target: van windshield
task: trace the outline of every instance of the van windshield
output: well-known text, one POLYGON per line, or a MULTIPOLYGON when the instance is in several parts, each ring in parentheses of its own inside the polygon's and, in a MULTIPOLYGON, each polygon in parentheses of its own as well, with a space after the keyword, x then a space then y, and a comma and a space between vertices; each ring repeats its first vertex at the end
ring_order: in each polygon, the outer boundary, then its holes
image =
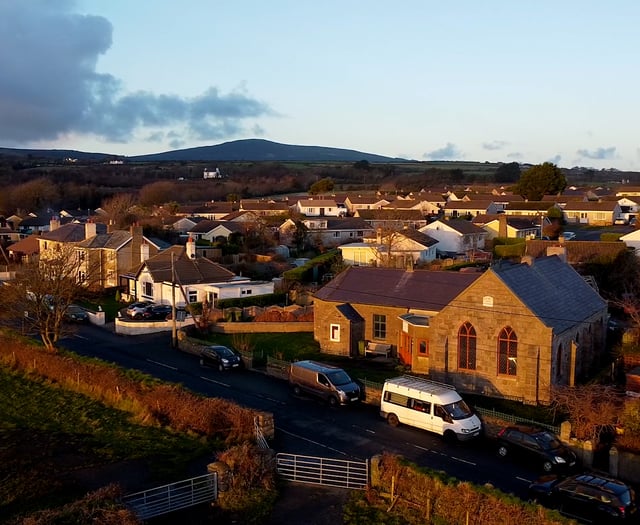
POLYGON ((348 384, 352 382, 350 378, 347 373, 342 370, 336 370, 338 371, 333 371, 326 374, 331 383, 335 386, 339 386, 348 384))
POLYGON ((443 406, 447 413, 455 420, 465 419, 471 416, 472 412, 464 400, 460 400, 460 401, 448 404, 443 406))

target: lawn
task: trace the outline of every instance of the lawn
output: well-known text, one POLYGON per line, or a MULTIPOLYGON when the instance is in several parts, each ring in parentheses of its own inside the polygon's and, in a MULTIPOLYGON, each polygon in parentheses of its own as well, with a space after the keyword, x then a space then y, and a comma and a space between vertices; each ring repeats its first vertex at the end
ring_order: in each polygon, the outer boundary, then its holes
POLYGON ((100 480, 101 473, 115 465, 121 465, 122 472, 129 476, 143 475, 154 482, 163 483, 186 477, 186 466, 210 452, 202 441, 184 434, 172 433, 156 427, 138 425, 131 421, 131 415, 105 406, 84 396, 19 375, 0 366, 0 460, 3 482, 0 486, 0 515, 9 516, 22 512, 49 507, 57 507, 88 492, 87 479, 94 483, 100 480))

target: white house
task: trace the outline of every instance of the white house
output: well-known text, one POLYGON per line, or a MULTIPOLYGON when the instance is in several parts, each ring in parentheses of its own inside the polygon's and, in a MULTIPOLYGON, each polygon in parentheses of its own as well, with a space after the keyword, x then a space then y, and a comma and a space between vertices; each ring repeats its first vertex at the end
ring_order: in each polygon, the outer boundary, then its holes
POLYGON ((291 209, 298 213, 302 214, 308 217, 337 217, 342 215, 343 210, 340 209, 335 201, 329 199, 320 198, 316 199, 301 199, 295 202, 291 207, 291 209))
POLYGON ((635 230, 631 232, 624 235, 620 237, 620 240, 624 242, 627 246, 635 251, 636 255, 640 256, 640 230, 635 230))
POLYGON ((448 220, 437 220, 419 229, 430 237, 436 239, 439 243, 437 247, 438 252, 450 254, 463 254, 469 251, 481 250, 484 249, 487 232, 469 221, 460 219, 452 219, 448 220))

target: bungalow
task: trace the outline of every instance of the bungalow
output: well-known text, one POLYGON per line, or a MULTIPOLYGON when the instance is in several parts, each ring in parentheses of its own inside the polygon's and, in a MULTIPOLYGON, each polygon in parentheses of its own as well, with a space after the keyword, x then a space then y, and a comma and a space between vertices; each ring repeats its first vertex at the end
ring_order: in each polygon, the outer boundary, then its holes
POLYGON ((401 229, 405 227, 418 228, 426 225, 427 221, 421 211, 417 209, 392 209, 385 208, 377 210, 358 210, 354 213, 354 217, 358 217, 366 221, 374 229, 379 227, 401 229))
POLYGON ((567 222, 577 224, 585 224, 597 226, 604 226, 613 225, 616 219, 621 216, 622 211, 620 205, 617 201, 572 201, 567 203, 564 209, 564 214, 567 222))
POLYGON ((502 206, 499 205, 492 201, 460 200, 453 200, 446 203, 443 209, 444 216, 447 217, 457 218, 470 216, 471 217, 482 214, 496 214, 500 211, 502 211, 502 206))
POLYGON ((516 238, 521 238, 525 239, 539 237, 540 233, 540 224, 533 221, 528 217, 509 216, 503 213, 496 215, 479 215, 472 220, 472 223, 484 229, 487 233, 487 239, 493 239, 497 237, 516 238))
POLYGON ((294 212, 310 217, 337 217, 343 214, 339 208, 335 200, 322 198, 318 199, 309 198, 307 199, 299 199, 289 208, 294 212))
POLYGON ((439 241, 437 247, 438 253, 453 254, 464 254, 470 251, 482 250, 485 245, 486 231, 466 220, 458 219, 452 219, 448 220, 437 220, 418 230, 439 241))
POLYGON ((384 199, 374 195, 365 196, 359 195, 349 195, 344 199, 344 204, 349 214, 354 215, 357 210, 379 209, 389 204, 391 200, 384 199))

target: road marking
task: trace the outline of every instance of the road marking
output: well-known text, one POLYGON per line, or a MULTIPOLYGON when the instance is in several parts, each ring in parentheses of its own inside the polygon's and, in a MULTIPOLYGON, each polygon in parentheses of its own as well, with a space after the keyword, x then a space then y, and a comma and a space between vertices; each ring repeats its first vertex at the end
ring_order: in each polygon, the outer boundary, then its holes
POLYGON ((453 459, 457 461, 461 462, 474 466, 476 466, 476 463, 460 458, 453 456, 449 456, 453 459))
POLYGON ((363 427, 356 425, 352 425, 352 428, 359 430, 362 430, 366 432, 371 434, 375 434, 376 432, 373 430, 363 427))
POLYGON ((327 449, 343 455, 349 457, 354 457, 344 452, 315 441, 293 433, 284 430, 278 427, 275 427, 280 431, 298 439, 304 440, 315 445, 320 446, 327 449))
POLYGON ((200 378, 206 381, 213 383, 229 388, 231 387, 231 385, 218 381, 202 376, 200 376, 200 378))
POLYGON ((524 482, 530 484, 532 483, 532 481, 525 478, 520 477, 516 476, 516 479, 524 482))
POLYGON ((88 337, 82 336, 78 334, 74 334, 74 337, 77 338, 86 340, 90 339, 88 337))
POLYGON ((283 406, 287 404, 286 402, 260 394, 256 394, 256 397, 262 399, 269 401, 275 404, 278 404, 283 406))
POLYGON ((178 368, 176 367, 171 366, 164 363, 163 363, 149 359, 146 360, 149 362, 160 366, 174 370, 178 370, 178 368))
POLYGON ((416 448, 426 451, 430 451, 430 449, 417 445, 414 444, 413 446, 416 448))

